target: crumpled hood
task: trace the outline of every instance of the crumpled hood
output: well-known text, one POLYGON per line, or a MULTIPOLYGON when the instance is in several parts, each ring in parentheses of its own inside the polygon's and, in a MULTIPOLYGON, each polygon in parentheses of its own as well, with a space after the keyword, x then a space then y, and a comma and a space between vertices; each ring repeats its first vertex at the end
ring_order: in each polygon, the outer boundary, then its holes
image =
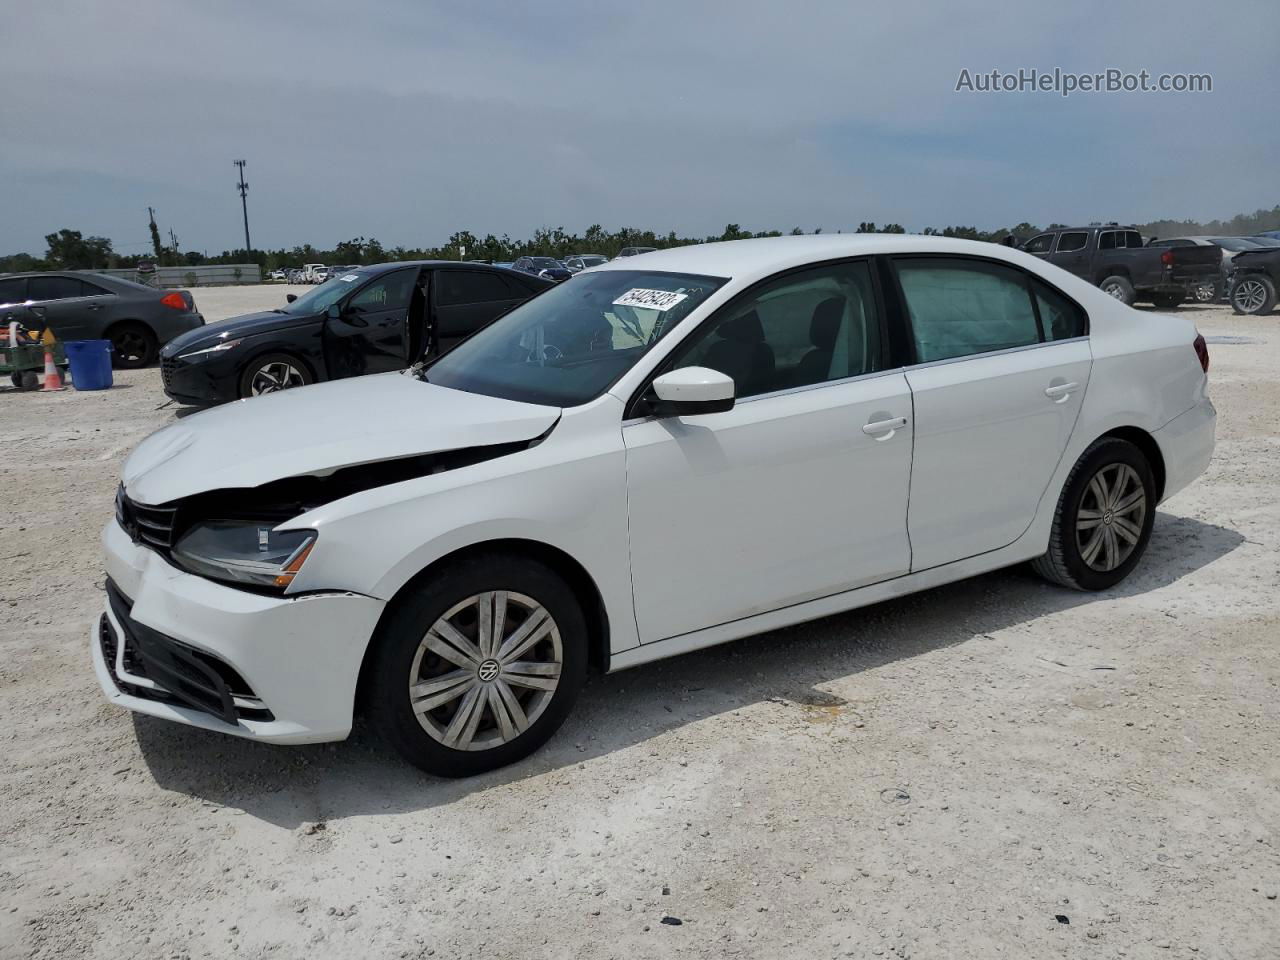
POLYGON ((527 404, 439 387, 397 372, 335 381, 239 401, 197 413, 155 433, 142 442, 124 463, 123 481, 129 497, 150 506, 211 490, 256 486, 287 477, 327 473, 351 465, 465 448, 531 440, 545 433, 561 416, 558 408, 527 404))

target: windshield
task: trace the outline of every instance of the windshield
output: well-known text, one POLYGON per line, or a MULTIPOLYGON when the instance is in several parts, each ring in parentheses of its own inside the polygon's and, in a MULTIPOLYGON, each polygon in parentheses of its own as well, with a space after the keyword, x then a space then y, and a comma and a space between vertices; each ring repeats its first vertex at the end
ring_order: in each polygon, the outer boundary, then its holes
POLYGON ((310 315, 322 313, 331 305, 339 300, 368 277, 363 273, 336 273, 323 283, 282 307, 277 309, 281 312, 293 315, 310 315))
POLYGON ((635 270, 582 273, 531 299, 472 336, 426 369, 423 380, 454 389, 530 403, 558 406, 575 406, 595 399, 726 281, 722 278, 635 270))
POLYGON ((1255 246, 1247 241, 1236 238, 1211 238, 1211 242, 1227 250, 1234 252, 1255 248, 1255 246))
POLYGON ((562 266, 559 262, 551 258, 543 257, 534 257, 530 259, 534 265, 543 268, 553 268, 562 266))
POLYGON ((580 260, 586 267, 595 266, 607 262, 607 258, 600 256, 585 256, 580 258, 580 260))

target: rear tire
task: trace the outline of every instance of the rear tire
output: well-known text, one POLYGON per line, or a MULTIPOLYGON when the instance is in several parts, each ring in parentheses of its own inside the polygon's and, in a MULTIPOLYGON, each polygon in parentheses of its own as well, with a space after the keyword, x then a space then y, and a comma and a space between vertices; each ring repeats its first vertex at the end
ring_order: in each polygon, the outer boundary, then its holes
POLYGON ((1125 276, 1114 275, 1105 278, 1099 285, 1103 292, 1127 305, 1131 306, 1135 301, 1136 294, 1133 286, 1125 276))
POLYGON ((1234 313, 1241 315, 1264 315, 1270 313, 1276 304, 1277 296, 1274 283, 1267 276, 1248 274, 1235 281, 1230 292, 1230 300, 1234 313))
POLYGON ((1067 479, 1055 511, 1047 553, 1032 562, 1033 569, 1046 580, 1078 591, 1106 590, 1122 581, 1140 561, 1149 541, 1155 513, 1156 495, 1153 471, 1144 454, 1133 443, 1114 437, 1104 437, 1094 442, 1080 457, 1067 479))
POLYGON ((1175 309, 1187 300, 1185 294, 1157 294, 1152 296, 1152 302, 1157 308, 1164 309, 1175 309))
POLYGON ((566 719, 586 678, 588 628, 574 593, 554 571, 534 559, 503 554, 482 554, 467 559, 434 575, 394 603, 375 636, 366 669, 368 714, 377 733, 412 764, 429 773, 445 777, 463 777, 489 771, 523 759, 544 744, 566 719), (539 638, 529 649, 520 649, 520 630, 539 638), (503 624, 493 640, 485 644, 485 625, 503 624), (504 641, 518 644, 503 655, 504 641))
POLYGON ((112 343, 112 362, 115 367, 121 369, 138 369, 148 366, 155 361, 158 354, 158 341, 154 332, 144 324, 134 321, 127 321, 115 325, 108 331, 107 337, 112 343))

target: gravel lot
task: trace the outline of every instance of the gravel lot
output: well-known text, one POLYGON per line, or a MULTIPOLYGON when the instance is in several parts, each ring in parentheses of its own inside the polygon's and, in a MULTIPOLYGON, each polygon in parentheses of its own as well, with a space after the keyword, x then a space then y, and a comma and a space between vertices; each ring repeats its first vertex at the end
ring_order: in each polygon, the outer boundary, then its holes
MULTIPOLYGON (((347 744, 278 749, 130 715, 105 704, 88 663, 87 636, 103 604, 98 541, 125 453, 181 409, 164 403, 157 370, 119 372, 109 393, 4 394, 0 473, 8 505, 0 541, 0 958, 23 957, 875 957, 960 958, 1093 957, 1274 958, 1280 955, 1280 373, 1280 316, 1239 319, 1223 308, 1189 308, 1205 335, 1253 338, 1252 342, 1210 344, 1212 392, 1220 412, 1218 452, 1206 477, 1161 507, 1148 557, 1121 589, 1089 597, 1052 588, 1017 569, 590 682, 572 720, 543 752, 515 767, 463 782, 439 782, 403 765, 361 730, 347 744)), ((278 303, 290 287, 196 290, 197 303, 210 320, 278 303)))

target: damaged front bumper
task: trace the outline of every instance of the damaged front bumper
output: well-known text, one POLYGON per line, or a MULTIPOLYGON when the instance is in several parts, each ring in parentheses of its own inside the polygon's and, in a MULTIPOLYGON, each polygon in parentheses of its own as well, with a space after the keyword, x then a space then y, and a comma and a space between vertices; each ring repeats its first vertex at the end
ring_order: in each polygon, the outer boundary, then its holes
POLYGON ((106 610, 91 632, 93 664, 103 691, 114 704, 146 714, 243 737, 283 743, 310 743, 344 739, 351 729, 357 680, 367 645, 385 605, 380 599, 349 593, 321 593, 289 597, 266 596, 218 584, 176 569, 154 550, 135 543, 113 519, 102 532, 109 594, 106 610))

